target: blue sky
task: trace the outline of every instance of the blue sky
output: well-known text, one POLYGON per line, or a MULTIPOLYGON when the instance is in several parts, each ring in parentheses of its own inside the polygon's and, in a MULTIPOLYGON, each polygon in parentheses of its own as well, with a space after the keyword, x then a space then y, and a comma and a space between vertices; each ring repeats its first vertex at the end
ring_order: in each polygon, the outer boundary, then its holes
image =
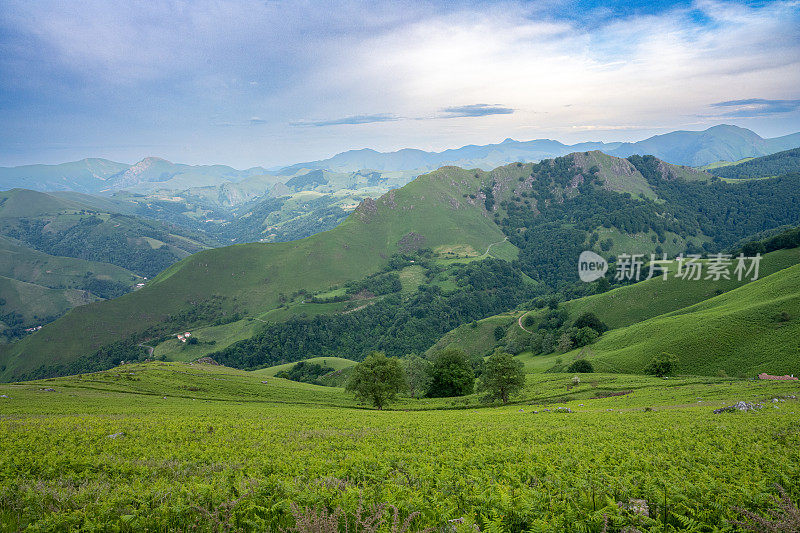
POLYGON ((344 150, 368 147, 384 151, 408 147, 435 150, 514 139, 552 138, 571 143, 586 140, 635 140, 674 129, 702 129, 722 122, 748 127, 767 138, 800 130, 800 1, 730 2, 726 1, 624 2, 545 0, 530 2, 314 2, 292 1, 37 2, 0 0, 0 166, 61 162, 92 156, 132 163, 150 154, 185 163, 224 163, 238 167, 279 165, 327 157, 344 150))

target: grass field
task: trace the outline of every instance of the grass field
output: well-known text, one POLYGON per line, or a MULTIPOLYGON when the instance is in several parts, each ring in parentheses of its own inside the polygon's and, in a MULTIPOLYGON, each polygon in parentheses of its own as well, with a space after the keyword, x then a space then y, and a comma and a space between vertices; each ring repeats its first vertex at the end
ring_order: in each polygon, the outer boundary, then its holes
MULTIPOLYGON (((401 400, 388 411, 362 410, 341 389, 308 385, 222 367, 157 362, 121 367, 96 374, 0 386, 0 530, 59 531, 183 531, 278 530, 294 526, 293 506, 333 510, 339 508, 352 520, 360 507, 371 516, 376 503, 396 506, 401 520, 415 513, 411 529, 474 531, 472 523, 484 531, 601 531, 605 519, 614 532, 631 525, 643 531, 733 531, 727 520, 739 517, 733 506, 764 512, 769 506, 774 483, 781 483, 795 499, 800 495, 800 405, 789 397, 800 392, 796 383, 742 381, 713 378, 660 379, 640 376, 586 374, 575 388, 569 374, 530 374, 525 391, 512 407, 483 407, 477 395, 461 400, 401 400), (764 402, 760 412, 715 414, 711 410, 740 400, 764 402), (623 507, 638 499, 647 501, 649 518, 627 511, 623 507)), ((384 510, 386 532, 391 521, 389 508, 384 510)))
POLYGON ((680 371, 693 374, 710 375, 723 372, 734 376, 753 376, 762 372, 773 374, 795 374, 800 363, 800 265, 795 265, 759 280, 694 305, 625 327, 608 332, 591 346, 591 361, 600 369, 627 372, 642 372, 654 355, 668 351, 678 357, 680 371))

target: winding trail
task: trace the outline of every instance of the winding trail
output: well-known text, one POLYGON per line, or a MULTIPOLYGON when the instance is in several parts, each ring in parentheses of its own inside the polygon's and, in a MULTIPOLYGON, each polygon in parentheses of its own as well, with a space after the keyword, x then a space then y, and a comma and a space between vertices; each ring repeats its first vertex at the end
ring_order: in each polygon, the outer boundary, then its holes
POLYGON ((506 236, 503 240, 493 243, 489 244, 486 251, 480 258, 484 258, 487 257, 492 247, 498 244, 508 241, 508 236, 506 236))
POLYGON ((523 330, 529 333, 533 334, 534 332, 524 327, 523 322, 524 317, 531 311, 526 311, 519 317, 518 322, 519 327, 523 330))
POLYGON ((143 343, 139 343, 137 346, 141 347, 146 348, 148 353, 148 357, 152 357, 154 352, 154 347, 147 345, 146 345, 143 343))

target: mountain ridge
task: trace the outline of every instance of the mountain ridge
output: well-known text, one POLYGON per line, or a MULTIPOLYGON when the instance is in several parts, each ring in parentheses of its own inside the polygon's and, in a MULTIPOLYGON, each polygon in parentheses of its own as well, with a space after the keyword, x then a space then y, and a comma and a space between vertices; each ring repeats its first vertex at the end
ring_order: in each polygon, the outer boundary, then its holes
POLYGON ((300 173, 317 170, 344 173, 372 170, 382 172, 405 172, 409 179, 445 165, 490 170, 505 164, 520 162, 535 162, 576 152, 599 150, 617 157, 627 157, 631 155, 653 155, 671 164, 695 166, 767 155, 800 146, 800 132, 772 138, 763 138, 751 130, 732 125, 721 124, 699 131, 679 130, 657 135, 635 142, 583 142, 570 145, 551 139, 520 141, 508 138, 499 143, 482 145, 471 144, 438 152, 406 147, 392 152, 380 152, 370 148, 364 148, 345 151, 326 159, 292 164, 272 171, 258 166, 240 170, 224 165, 185 165, 154 156, 146 157, 131 165, 93 157, 56 165, 29 165, 14 167, 0 167, 0 190, 18 187, 39 190, 69 190, 92 193, 126 190, 145 192, 157 189, 179 190, 235 183, 256 176, 285 176, 285 181, 300 173))

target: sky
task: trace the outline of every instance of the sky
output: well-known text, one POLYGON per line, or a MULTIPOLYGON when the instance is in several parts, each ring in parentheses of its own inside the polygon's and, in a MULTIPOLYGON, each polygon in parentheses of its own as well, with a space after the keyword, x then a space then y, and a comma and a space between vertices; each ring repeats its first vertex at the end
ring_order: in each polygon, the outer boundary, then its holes
POLYGON ((800 0, 741 2, 703 0, 670 2, 536 0, 531 2, 283 1, 27 1, 0 0, 0 166, 72 161, 87 157, 102 157, 130 164, 151 155, 182 163, 272 167, 325 158, 346 150, 365 148, 387 151, 408 147, 438 151, 470 144, 549 138, 565 142, 635 140, 677 129, 701 130, 721 122, 749 128, 766 138, 800 131, 800 0))

